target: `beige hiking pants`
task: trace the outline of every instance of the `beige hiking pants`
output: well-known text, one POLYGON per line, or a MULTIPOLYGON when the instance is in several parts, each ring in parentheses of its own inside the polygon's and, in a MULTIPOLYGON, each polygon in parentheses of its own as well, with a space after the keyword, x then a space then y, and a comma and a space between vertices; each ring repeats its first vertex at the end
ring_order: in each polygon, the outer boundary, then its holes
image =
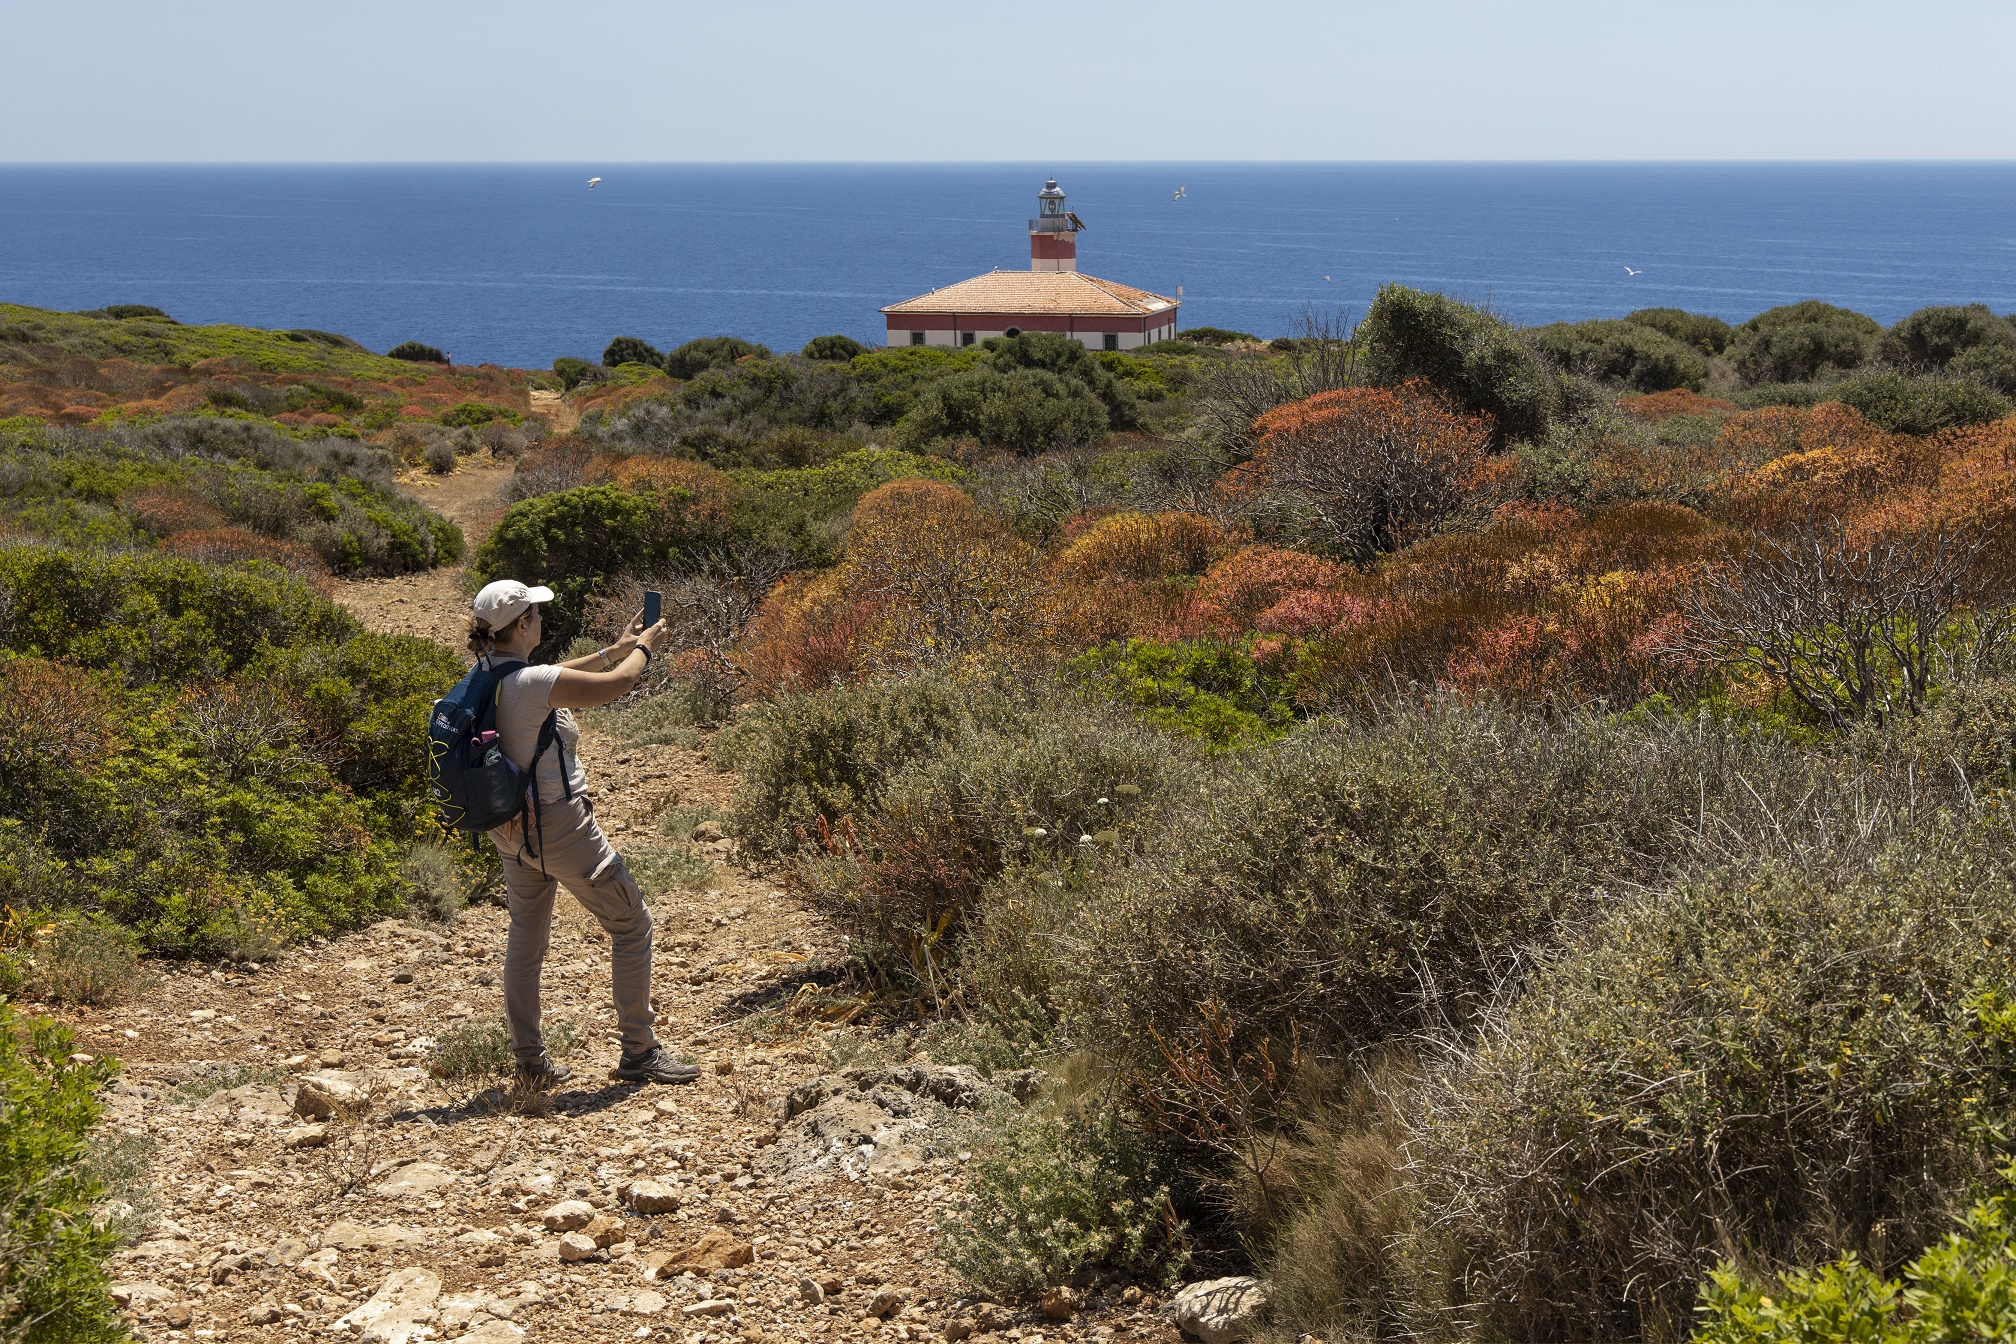
POLYGON ((489 832, 503 860, 510 919, 503 979, 506 1011, 517 1059, 527 1065, 542 1058, 540 980, 552 928, 556 887, 562 883, 611 938, 612 994, 625 1055, 637 1055, 657 1044, 649 998, 653 955, 653 922, 641 892, 594 819, 591 801, 581 797, 543 805, 543 845, 538 858, 525 851, 523 829, 516 824, 489 832))

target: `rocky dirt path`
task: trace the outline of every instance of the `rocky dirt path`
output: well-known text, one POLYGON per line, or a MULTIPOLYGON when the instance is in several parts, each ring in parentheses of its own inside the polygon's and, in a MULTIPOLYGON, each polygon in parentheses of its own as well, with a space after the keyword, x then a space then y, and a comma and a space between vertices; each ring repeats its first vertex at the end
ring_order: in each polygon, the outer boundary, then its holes
MULTIPOLYGON (((395 920, 290 950, 264 966, 160 965, 153 986, 115 1009, 64 1011, 86 1051, 117 1054, 128 1066, 110 1101, 108 1127, 152 1148, 149 1178, 135 1215, 150 1230, 113 1262, 118 1294, 142 1339, 543 1341, 901 1339, 1178 1338, 1138 1290, 1094 1293, 1063 1321, 974 1301, 929 1254, 933 1219, 961 1206, 961 1119, 1024 1084, 887 1056, 864 1033, 801 1011, 838 936, 702 826, 684 862, 705 884, 657 894, 654 998, 661 1038, 706 1065, 696 1085, 646 1088, 608 1081, 616 1055, 606 939, 573 901, 561 900, 545 979, 546 1015, 580 1025, 572 1083, 528 1108, 480 1082, 430 1078, 430 1045, 465 1025, 500 1022, 504 912, 478 905, 445 924, 395 920)), ((591 725, 581 743, 598 812, 626 852, 664 846, 660 822, 673 809, 726 807, 735 781, 714 764, 706 739, 626 747, 591 725)), ((452 641, 466 603, 460 571, 340 586, 338 596, 374 628, 452 641)), ((446 478, 416 478, 407 487, 478 537, 495 515, 506 468, 472 464, 446 478)))

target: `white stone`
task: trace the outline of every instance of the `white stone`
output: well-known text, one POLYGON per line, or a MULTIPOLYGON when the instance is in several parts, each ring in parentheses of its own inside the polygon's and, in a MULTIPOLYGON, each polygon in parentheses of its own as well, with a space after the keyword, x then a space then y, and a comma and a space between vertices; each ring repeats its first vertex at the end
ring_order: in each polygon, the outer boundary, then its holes
POLYGON ((500 1319, 493 1319, 480 1324, 458 1337, 458 1344, 515 1344, 525 1338, 527 1332, 523 1328, 500 1319))
POLYGON ((453 1184, 457 1179, 457 1173, 434 1163, 421 1161, 406 1164, 389 1173, 386 1179, 376 1187, 376 1193, 390 1197, 428 1194, 453 1184))
POLYGON ((578 1232, 569 1232, 559 1239, 558 1248, 559 1258, 564 1261, 573 1262, 587 1259, 596 1254, 599 1248, 593 1239, 578 1232))
POLYGON ((404 1244, 420 1244, 427 1240, 426 1234, 419 1230, 395 1224, 369 1227, 346 1221, 339 1220, 324 1231, 319 1239, 320 1245, 325 1248, 348 1249, 382 1248, 404 1244))
POLYGON ((1235 1276, 1200 1282, 1184 1286, 1169 1303, 1169 1314, 1178 1327, 1208 1344, 1228 1344, 1249 1338, 1269 1300, 1270 1291, 1266 1281, 1248 1276, 1235 1276))
POLYGON ((664 1309, 668 1300, 661 1294, 649 1289, 638 1293, 632 1301, 630 1309, 633 1313, 643 1315, 654 1314, 664 1309))
POLYGON ((438 1318, 435 1306, 441 1292, 442 1282, 439 1275, 425 1268, 409 1267, 394 1272, 370 1299, 334 1323, 332 1328, 357 1331, 361 1344, 407 1344, 414 1339, 432 1337, 432 1324, 438 1318))

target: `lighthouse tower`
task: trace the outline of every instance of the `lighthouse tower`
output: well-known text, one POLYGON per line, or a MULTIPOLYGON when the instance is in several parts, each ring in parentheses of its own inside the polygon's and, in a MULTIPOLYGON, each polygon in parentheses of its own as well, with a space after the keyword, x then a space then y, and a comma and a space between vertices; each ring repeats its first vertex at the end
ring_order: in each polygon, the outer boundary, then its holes
POLYGON ((1077 271, 1075 235, 1084 226, 1077 216, 1065 209, 1065 194, 1054 179, 1049 179, 1038 195, 1038 216, 1029 221, 1032 271, 1077 271))

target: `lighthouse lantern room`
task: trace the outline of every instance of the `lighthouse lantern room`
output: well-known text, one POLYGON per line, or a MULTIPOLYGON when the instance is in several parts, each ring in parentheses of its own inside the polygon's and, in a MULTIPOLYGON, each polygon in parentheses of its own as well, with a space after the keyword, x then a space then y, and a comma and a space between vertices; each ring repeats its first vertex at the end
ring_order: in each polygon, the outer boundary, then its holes
POLYGON ((884 308, 889 345, 969 346, 992 336, 1048 331, 1067 335, 1094 349, 1124 350, 1176 335, 1178 300, 1084 274, 1077 270, 1076 236, 1086 228, 1079 216, 1066 208, 1066 194, 1053 178, 1037 193, 1037 215, 1029 220, 1030 270, 993 271, 884 308))
POLYGON ((1065 210, 1066 196, 1054 179, 1049 179, 1038 195, 1038 216, 1029 221, 1031 252, 1031 269, 1035 271, 1077 271, 1075 235, 1084 227, 1078 216, 1065 210))

